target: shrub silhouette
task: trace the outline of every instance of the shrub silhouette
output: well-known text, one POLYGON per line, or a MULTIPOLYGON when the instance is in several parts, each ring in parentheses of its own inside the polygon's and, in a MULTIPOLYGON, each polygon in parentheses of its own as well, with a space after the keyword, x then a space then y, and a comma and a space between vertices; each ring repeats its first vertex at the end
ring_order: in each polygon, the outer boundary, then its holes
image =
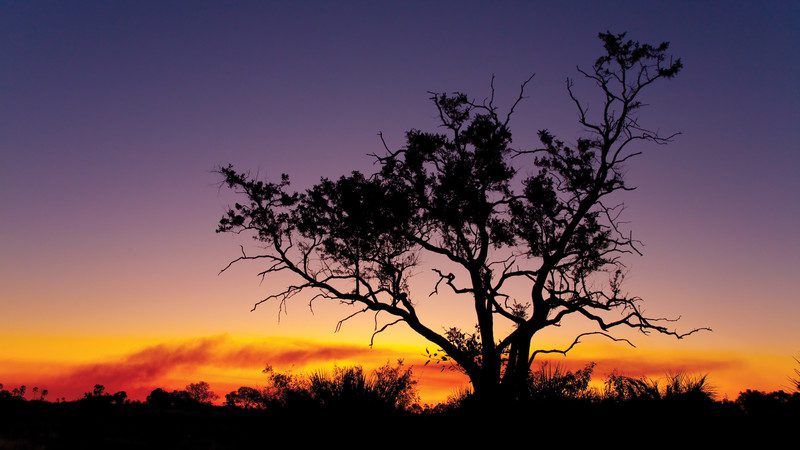
POLYGON ((12 389, 11 393, 12 397, 19 399, 23 399, 24 400, 27 389, 26 385, 22 385, 20 386, 12 389))
POLYGON ((185 409, 195 408, 205 403, 193 397, 193 395, 185 390, 174 390, 170 392, 161 388, 156 388, 147 396, 146 403, 149 405, 157 408, 168 409, 174 408, 185 409))
MULTIPOLYGON (((11 391, 4 389, 4 385, 0 383, 0 401, 14 401, 23 399, 17 395, 16 396, 17 389, 12 389, 11 391)), ((24 386, 20 387, 24 390, 24 386)))
POLYGON ((200 404, 210 404, 219 399, 219 395, 212 391, 209 384, 205 381, 201 381, 196 383, 191 383, 186 386, 185 391, 190 399, 200 404))
POLYGON ((545 362, 540 365, 538 369, 531 372, 529 384, 529 397, 533 400, 563 400, 567 399, 574 400, 580 399, 589 400, 596 397, 596 393, 589 389, 589 383, 596 363, 589 363, 582 369, 571 371, 564 370, 560 365, 555 365, 545 362))
POLYGON ((369 397, 366 377, 361 366, 345 368, 334 368, 332 375, 322 371, 315 372, 311 375, 309 388, 313 398, 322 404, 329 406, 348 403, 353 404, 366 402, 367 398, 369 397))
POLYGON ((200 402, 213 397, 209 386, 201 382, 189 384, 185 390, 153 389, 145 403, 127 400, 124 392, 109 394, 103 385, 96 385, 79 400, 66 402, 27 401, 20 394, 33 392, 30 387, 0 390, 0 447, 7 443, 6 438, 42 439, 42 446, 26 446, 22 448, 86 448, 87 439, 101 448, 255 448, 264 446, 265 433, 254 433, 259 427, 276 433, 300 423, 312 423, 315 436, 337 435, 346 426, 358 423, 376 432, 396 432, 398 424, 403 427, 404 437, 421 436, 433 429, 446 430, 448 425, 458 423, 461 430, 488 425, 512 429, 535 426, 540 430, 578 432, 591 437, 607 431, 609 421, 626 424, 630 433, 645 431, 649 437, 659 424, 665 424, 669 433, 703 433, 734 430, 738 433, 774 432, 777 424, 796 420, 800 415, 800 393, 743 391, 735 401, 716 401, 705 377, 692 377, 680 374, 661 380, 612 374, 606 381, 605 390, 599 390, 588 385, 595 364, 571 371, 557 365, 542 364, 530 374, 529 393, 524 401, 495 404, 490 408, 470 390, 463 389, 446 402, 432 407, 419 407, 412 371, 400 362, 371 370, 358 366, 298 375, 266 368, 266 385, 262 387, 241 387, 225 396, 225 407, 200 402))
POLYGON ((761 391, 749 389, 740 393, 736 401, 736 403, 746 415, 753 417, 771 418, 785 414, 793 415, 796 417, 800 416, 800 392, 796 392, 791 394, 781 390, 767 393, 761 391))
POLYGON ((268 401, 267 402, 268 407, 283 407, 290 406, 294 408, 301 408, 304 406, 308 406, 314 403, 308 388, 310 380, 306 377, 300 376, 285 372, 277 372, 269 364, 263 371, 268 377, 268 385, 263 391, 268 401))
POLYGON ((395 367, 387 364, 374 371, 371 376, 366 375, 362 367, 358 366, 346 368, 335 368, 331 374, 323 372, 316 372, 310 376, 309 390, 312 398, 318 402, 321 406, 329 408, 366 408, 380 410, 406 410, 419 399, 415 389, 416 382, 412 377, 412 372, 410 368, 403 368, 402 363, 398 363, 395 367))
MULTIPOLYGON (((525 396, 514 400, 521 401, 524 405, 528 402, 572 402, 580 401, 588 403, 600 400, 600 395, 596 390, 589 387, 589 383, 596 364, 592 363, 587 364, 584 368, 573 371, 565 370, 562 366, 545 361, 536 369, 531 371, 525 396)), ((442 404, 434 407, 432 411, 445 413, 460 409, 465 409, 469 410, 482 407, 475 397, 474 392, 469 389, 461 388, 442 404)))
POLYGON ((268 384, 264 388, 242 387, 227 394, 224 401, 227 406, 245 409, 350 409, 378 411, 407 411, 418 402, 418 395, 415 388, 416 382, 411 369, 404 366, 402 360, 393 365, 388 363, 368 373, 360 366, 344 367, 336 367, 331 372, 319 371, 303 376, 276 371, 269 365, 263 370, 268 376, 268 384))
POLYGON ((645 377, 635 378, 617 374, 610 375, 606 381, 605 386, 604 399, 619 402, 636 402, 668 400, 672 401, 676 400, 698 402, 709 402, 713 400, 715 393, 714 388, 708 384, 706 375, 694 377, 681 373, 669 375, 663 389, 657 380, 645 377))
POLYGON ((119 391, 113 394, 106 393, 105 386, 99 384, 95 384, 91 392, 86 392, 80 401, 85 404, 92 405, 122 405, 127 403, 127 393, 124 391, 119 391))
POLYGON ((716 395, 716 389, 708 383, 707 375, 695 377, 690 376, 683 373, 678 373, 668 377, 663 396, 665 400, 675 400, 695 402, 707 402, 712 400, 716 395))
POLYGON ((225 405, 228 406, 243 409, 262 409, 266 408, 272 403, 268 394, 261 390, 250 387, 240 387, 235 391, 233 391, 225 395, 225 405))
POLYGON ((413 377, 413 373, 411 368, 404 368, 402 360, 398 360, 396 365, 385 364, 377 369, 373 372, 372 387, 372 391, 384 404, 389 405, 396 409, 407 409, 411 407, 420 400, 416 388, 417 381, 413 377))
MULTIPOLYGON (((21 385, 10 390, 4 389, 4 385, 0 382, 0 401, 26 401, 26 394, 28 393, 28 389, 26 385, 21 385)), ((43 389, 40 391, 38 387, 33 387, 30 391, 31 393, 30 400, 39 401, 44 401, 48 394, 48 389, 43 389)))

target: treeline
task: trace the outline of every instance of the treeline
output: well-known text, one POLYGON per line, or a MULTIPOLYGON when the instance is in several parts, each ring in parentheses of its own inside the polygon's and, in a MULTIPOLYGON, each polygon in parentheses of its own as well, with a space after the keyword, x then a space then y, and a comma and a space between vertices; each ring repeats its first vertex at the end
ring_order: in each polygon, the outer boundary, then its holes
POLYGON ((599 436, 623 435, 628 443, 651 442, 656 436, 659 442, 707 442, 719 449, 721 440, 739 441, 746 437, 766 444, 784 439, 800 418, 800 392, 744 390, 735 400, 717 400, 706 378, 678 375, 661 380, 613 375, 597 388, 590 385, 594 364, 573 372, 546 364, 533 372, 523 397, 486 405, 466 390, 437 405, 421 405, 411 369, 398 362, 369 372, 358 366, 300 375, 265 369, 265 385, 257 387, 244 386, 219 397, 206 382, 193 383, 180 390, 155 389, 142 401, 130 399, 124 391, 110 392, 98 384, 79 399, 48 401, 44 390, 21 387, 0 390, 0 449, 26 450, 55 448, 106 449, 233 449, 273 447, 283 442, 302 447, 329 445, 335 438, 359 447, 387 442, 402 443, 435 442, 468 448, 481 447, 481 442, 518 443, 520 432, 595 444, 599 436))
MULTIPOLYGON (((64 397, 56 399, 54 403, 65 403, 89 406, 143 405, 160 409, 190 409, 220 407, 245 410, 263 410, 353 408, 370 411, 401 412, 422 411, 412 370, 399 361, 395 364, 388 364, 368 372, 360 366, 335 368, 330 372, 318 371, 305 376, 275 371, 270 365, 262 371, 266 375, 265 386, 259 387, 243 386, 225 395, 220 405, 220 396, 204 381, 189 384, 182 390, 153 389, 144 401, 131 400, 125 391, 109 392, 103 385, 97 384, 77 400, 67 401, 64 397)), ((46 402, 48 391, 35 388, 30 390, 24 385, 7 390, 0 383, 0 403, 37 402, 46 402)))
MULTIPOLYGON (((412 370, 400 361, 367 372, 360 366, 336 368, 329 372, 319 371, 306 375, 275 371, 270 365, 263 371, 266 376, 265 385, 260 387, 243 386, 221 397, 204 381, 189 384, 182 390, 154 389, 143 402, 129 399, 126 392, 107 392, 104 386, 96 385, 80 399, 68 402, 62 397, 55 402, 92 406, 139 405, 161 410, 226 409, 282 412, 337 411, 350 410, 362 412, 392 414, 457 415, 478 411, 486 405, 474 398, 471 391, 465 390, 436 405, 421 405, 412 370)), ((606 378, 601 388, 589 386, 595 364, 573 371, 565 370, 556 365, 543 364, 531 374, 525 398, 507 399, 502 403, 516 411, 545 404, 550 410, 562 408, 593 410, 612 408, 641 408, 669 410, 677 408, 689 408, 728 415, 794 415, 800 417, 800 384, 796 383, 793 392, 780 391, 766 392, 747 389, 734 400, 718 399, 706 376, 694 377, 679 373, 661 380, 613 374, 606 378)), ((46 402, 48 390, 21 386, 6 391, 0 383, 0 403, 19 402, 46 402)))

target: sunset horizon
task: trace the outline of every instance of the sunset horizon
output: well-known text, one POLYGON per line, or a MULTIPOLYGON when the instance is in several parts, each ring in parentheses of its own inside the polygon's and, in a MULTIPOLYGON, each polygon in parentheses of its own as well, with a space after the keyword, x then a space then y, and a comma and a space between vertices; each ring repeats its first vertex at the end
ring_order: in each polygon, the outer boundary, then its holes
POLYGON ((201 2, 11 2, 0 5, 0 357, 0 412, 13 417, 14 400, 81 405, 99 398, 123 408, 160 407, 153 391, 162 388, 169 408, 180 408, 191 383, 205 381, 216 396, 187 406, 273 411, 319 405, 336 403, 313 389, 345 382, 335 374, 361 366, 367 392, 382 375, 400 387, 387 409, 399 414, 452 414, 502 403, 523 409, 553 395, 547 382, 564 382, 560 396, 600 408, 622 408, 638 395, 661 401, 685 388, 696 413, 712 403, 721 423, 738 413, 748 421, 747 396, 764 395, 795 415, 800 399, 800 302, 792 283, 800 272, 800 89, 800 2, 709 2, 402 2, 201 2), (254 388, 245 401, 239 388, 254 388))
MULTIPOLYGON (((64 398, 68 401, 79 400, 97 384, 105 386, 108 391, 125 391, 131 399, 143 401, 153 389, 180 390, 190 383, 206 380, 224 403, 224 395, 241 386, 262 387, 269 383, 262 371, 268 364, 276 370, 297 375, 306 375, 318 371, 329 372, 335 367, 362 366, 368 370, 399 360, 412 369, 419 383, 421 402, 429 404, 443 402, 469 386, 468 378, 452 365, 426 365, 425 351, 431 344, 377 344, 371 347, 364 341, 330 341, 262 335, 236 336, 227 333, 193 338, 138 337, 113 335, 99 336, 38 336, 25 339, 26 346, 8 355, 1 362, 3 384, 7 389, 21 385, 48 390, 50 400, 64 398)), ((792 390, 790 378, 795 361, 779 352, 754 355, 741 352, 694 349, 677 353, 672 348, 641 345, 634 349, 590 339, 568 357, 552 356, 541 359, 535 367, 542 363, 568 370, 580 369, 591 363, 597 364, 592 386, 602 392, 605 379, 612 373, 663 381, 666 376, 680 374, 695 377, 707 375, 718 399, 733 399, 744 390, 792 390)), ((11 339, 0 336, 2 346, 11 345, 11 339)))

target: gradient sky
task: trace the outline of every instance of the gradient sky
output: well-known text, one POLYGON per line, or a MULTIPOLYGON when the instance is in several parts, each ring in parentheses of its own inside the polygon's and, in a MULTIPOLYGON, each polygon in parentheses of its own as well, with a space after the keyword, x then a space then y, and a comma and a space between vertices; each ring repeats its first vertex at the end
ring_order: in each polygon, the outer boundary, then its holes
MULTIPOLYGON (((436 2, 44 2, 0 1, 0 383, 48 383, 56 395, 78 395, 97 380, 114 389, 143 390, 155 384, 179 386, 204 377, 220 388, 259 381, 259 369, 271 358, 297 370, 347 363, 378 364, 399 355, 414 362, 426 344, 402 329, 383 335, 369 351, 370 320, 354 321, 334 335, 334 323, 346 310, 321 306, 313 317, 301 301, 278 324, 274 304, 250 314, 250 306, 270 289, 257 283, 255 266, 242 266, 219 277, 217 271, 238 254, 238 238, 214 234, 215 224, 229 200, 211 169, 227 162, 271 177, 288 172, 296 188, 373 164, 366 154, 380 150, 377 132, 382 131, 391 146, 400 146, 406 128, 432 129, 437 121, 426 91, 463 91, 482 98, 494 73, 500 102, 512 100, 522 79, 537 74, 512 126, 516 144, 532 143, 537 129, 548 128, 570 140, 577 136, 576 113, 565 94, 563 80, 599 56, 598 31, 626 31, 638 41, 671 41, 673 53, 683 58, 685 72, 649 92, 644 124, 683 134, 669 147, 651 148, 629 168, 629 181, 640 188, 624 197, 632 230, 645 242, 644 257, 630 259, 629 291, 646 298, 648 312, 683 316, 680 327, 711 326, 715 331, 678 341, 662 337, 636 337, 637 350, 590 341, 567 364, 596 360, 605 368, 655 375, 680 368, 709 374, 724 395, 743 388, 784 389, 800 347, 800 300, 794 283, 800 274, 800 87, 800 3, 796 2, 436 2), (142 363, 164 369, 133 378, 113 371, 142 363), (251 348, 250 358, 228 356, 238 348, 251 348), (299 357, 296 349, 318 350, 315 357, 299 357)), ((464 323, 470 315, 455 300, 444 298, 424 306, 432 323, 464 323)), ((458 377, 437 370, 424 372, 426 399, 442 399, 458 377)), ((579 328, 571 325, 543 337, 548 346, 567 343, 579 328)))

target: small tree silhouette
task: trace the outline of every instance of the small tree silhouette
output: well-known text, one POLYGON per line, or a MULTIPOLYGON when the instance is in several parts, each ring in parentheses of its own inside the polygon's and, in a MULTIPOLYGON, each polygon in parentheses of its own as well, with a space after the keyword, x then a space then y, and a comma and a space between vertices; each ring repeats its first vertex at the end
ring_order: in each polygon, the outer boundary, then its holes
POLYGON ((255 254, 243 253, 221 271, 242 260, 266 262, 258 275, 265 277, 282 271, 293 275, 297 281, 255 303, 277 300, 280 314, 288 300, 307 290, 314 292, 309 301, 333 301, 353 306, 355 310, 338 322, 336 329, 355 315, 372 312, 376 319, 372 338, 391 327, 403 323, 441 349, 434 352, 440 361, 452 361, 468 375, 478 398, 526 397, 531 365, 538 354, 566 353, 588 336, 600 336, 634 345, 610 333, 619 327, 671 335, 680 339, 701 329, 680 333, 669 327, 671 320, 645 314, 640 298, 624 292, 622 255, 640 252, 637 240, 622 227, 622 203, 612 203, 612 194, 634 189, 624 179, 625 165, 643 151, 633 147, 638 143, 668 144, 674 135, 663 136, 641 124, 642 94, 654 83, 675 77, 684 65, 667 55, 668 43, 649 45, 625 39, 625 34, 600 33, 605 53, 587 70, 577 69, 586 80, 598 87, 603 100, 594 117, 576 93, 573 79, 566 79, 567 94, 578 110, 578 122, 586 132, 573 146, 542 129, 537 147, 513 147, 509 124, 531 78, 523 82, 518 96, 504 115, 495 104, 493 81, 489 98, 478 102, 461 93, 431 93, 443 132, 407 131, 405 146, 392 150, 380 136, 386 153, 374 156, 379 171, 369 176, 356 172, 335 180, 324 179, 304 192, 289 191, 289 177, 284 174, 278 182, 261 181, 228 166, 219 169, 225 184, 244 197, 221 218, 217 232, 251 233, 265 251, 255 254), (444 294, 464 297, 474 311, 475 332, 426 324, 416 309, 427 296, 411 291, 409 278, 425 258, 447 260, 432 269, 438 278, 429 296, 444 294), (568 316, 578 316, 594 330, 579 334, 563 349, 533 349, 532 342, 538 331, 557 326, 568 316), (529 298, 512 298, 508 286, 525 282, 529 298), (498 335, 505 322, 513 327, 507 334, 498 335))
POLYGON ((202 381, 195 383, 191 383, 186 386, 185 391, 190 399, 202 404, 209 404, 219 399, 219 396, 211 390, 210 386, 206 381, 202 381))
POLYGON ((250 387, 240 387, 235 391, 233 391, 225 395, 225 404, 228 406, 245 409, 262 409, 267 407, 270 402, 269 397, 262 391, 258 389, 250 387))
MULTIPOLYGON (((16 388, 12 388, 11 391, 4 389, 4 385, 0 382, 0 400, 24 401, 27 390, 26 385, 22 385, 16 388)), ((35 391, 32 400, 43 400, 47 393, 45 389, 42 394, 38 399, 36 396, 36 391, 38 391, 38 388, 33 388, 37 390, 35 391)))
POLYGON ((11 393, 12 397, 19 399, 24 399, 27 391, 27 386, 25 385, 20 385, 19 387, 15 388, 12 389, 11 393))
POLYGON ((107 393, 104 385, 99 384, 95 384, 91 392, 86 392, 81 400, 83 403, 93 405, 122 405, 126 403, 128 398, 126 391, 119 391, 112 394, 107 393))
POLYGON ((613 373, 609 376, 605 385, 605 398, 613 401, 626 402, 656 401, 660 400, 692 402, 696 404, 712 401, 715 395, 715 390, 708 382, 707 375, 694 377, 681 373, 667 375, 665 383, 662 387, 658 380, 645 377, 635 378, 613 373))

